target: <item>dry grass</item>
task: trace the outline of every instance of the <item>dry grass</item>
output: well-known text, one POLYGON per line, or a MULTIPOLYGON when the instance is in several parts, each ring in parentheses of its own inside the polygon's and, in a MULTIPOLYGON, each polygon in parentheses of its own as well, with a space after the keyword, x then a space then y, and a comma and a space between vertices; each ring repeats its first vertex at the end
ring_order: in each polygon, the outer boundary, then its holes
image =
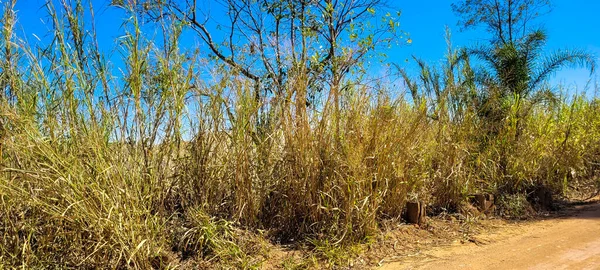
POLYGON ((512 108, 493 131, 468 95, 475 86, 469 86, 470 67, 465 63, 446 68, 438 88, 412 103, 388 88, 348 83, 348 89, 340 98, 339 113, 333 113, 331 106, 297 106, 292 98, 303 79, 290 80, 286 101, 265 105, 254 100, 251 83, 222 69, 213 75, 216 82, 212 83, 198 71, 206 60, 177 48, 181 25, 162 28, 170 43, 159 46, 141 30, 139 15, 131 11, 118 45, 123 61, 122 74, 111 66, 96 46, 93 27, 83 24, 83 6, 46 6, 54 22, 53 42, 40 49, 15 35, 14 14, 9 3, 3 9, 0 61, 2 96, 0 102, 2 157, 0 179, 0 265, 6 267, 43 268, 173 268, 189 266, 191 261, 214 267, 259 268, 265 256, 265 238, 278 243, 302 242, 326 257, 335 257, 338 248, 368 241, 380 232, 381 221, 400 217, 406 200, 418 199, 429 204, 434 212, 456 211, 472 192, 485 191, 499 195, 525 193, 542 184, 561 194, 582 179, 591 179, 600 170, 600 108, 598 100, 577 96, 552 103, 534 103, 518 128, 514 121, 522 107, 512 108))

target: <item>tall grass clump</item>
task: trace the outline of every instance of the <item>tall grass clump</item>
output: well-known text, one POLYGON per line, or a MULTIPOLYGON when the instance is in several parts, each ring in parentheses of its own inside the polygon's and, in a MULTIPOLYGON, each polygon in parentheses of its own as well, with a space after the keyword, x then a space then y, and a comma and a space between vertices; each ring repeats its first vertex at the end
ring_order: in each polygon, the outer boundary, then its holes
POLYGON ((199 50, 183 50, 179 44, 187 25, 166 20, 153 21, 152 32, 137 5, 119 5, 124 17, 121 36, 115 41, 114 56, 99 47, 95 32, 94 8, 89 1, 49 1, 44 7, 52 23, 48 38, 32 43, 17 34, 18 22, 13 2, 4 3, 0 49, 0 263, 5 267, 46 268, 175 268, 187 262, 220 263, 239 268, 260 268, 260 241, 256 235, 264 232, 272 242, 326 243, 335 247, 368 240, 377 233, 380 220, 400 218, 406 201, 418 200, 429 204, 434 211, 457 211, 472 193, 484 191, 499 194, 524 194, 544 185, 559 195, 598 176, 600 160, 600 111, 598 98, 567 94, 541 101, 511 95, 496 100, 488 87, 478 82, 466 51, 449 48, 444 66, 435 68, 416 58, 422 73, 415 79, 400 69, 408 95, 381 80, 371 84, 357 76, 343 80, 343 89, 335 104, 325 89, 322 102, 307 106, 306 91, 309 83, 302 66, 291 74, 282 92, 256 100, 254 84, 236 71, 215 64, 199 50))

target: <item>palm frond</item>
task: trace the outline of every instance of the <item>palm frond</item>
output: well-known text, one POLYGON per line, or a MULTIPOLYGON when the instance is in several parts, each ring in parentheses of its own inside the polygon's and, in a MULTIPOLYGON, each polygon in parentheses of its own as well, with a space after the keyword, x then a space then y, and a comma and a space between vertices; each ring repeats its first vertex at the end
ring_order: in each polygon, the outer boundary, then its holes
POLYGON ((564 66, 568 66, 576 68, 588 68, 591 74, 594 72, 596 63, 593 55, 583 50, 559 50, 545 57, 537 71, 533 75, 530 81, 529 89, 533 91, 544 81, 552 74, 564 66))
POLYGON ((522 49, 525 59, 534 59, 539 53, 541 49, 547 40, 547 36, 545 31, 540 29, 532 32, 526 37, 522 44, 522 49))
POLYGON ((466 54, 470 56, 474 56, 483 61, 494 69, 497 70, 499 69, 499 64, 498 59, 495 53, 495 52, 496 51, 488 46, 479 45, 477 45, 472 48, 466 49, 466 54))
POLYGON ((412 97, 415 104, 419 103, 421 98, 419 96, 418 90, 418 86, 411 78, 408 74, 405 69, 394 63, 393 65, 395 66, 400 76, 401 76, 410 92, 412 97))

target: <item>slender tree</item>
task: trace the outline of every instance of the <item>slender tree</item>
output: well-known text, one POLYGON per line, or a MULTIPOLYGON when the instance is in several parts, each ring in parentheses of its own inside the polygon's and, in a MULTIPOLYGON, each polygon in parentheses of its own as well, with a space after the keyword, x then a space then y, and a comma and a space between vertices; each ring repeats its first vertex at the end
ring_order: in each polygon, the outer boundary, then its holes
POLYGON ((363 60, 398 41, 398 36, 402 34, 399 28, 399 12, 393 12, 386 0, 250 0, 180 1, 169 0, 165 1, 147 1, 139 7, 153 18, 167 18, 186 24, 208 49, 216 62, 251 81, 255 88, 255 98, 259 103, 266 97, 271 97, 275 106, 286 101, 287 97, 296 96, 297 116, 302 118, 306 113, 305 104, 311 104, 316 93, 324 90, 328 91, 329 101, 325 106, 332 104, 335 111, 339 110, 339 97, 344 79, 352 72, 360 70, 363 60))
POLYGON ((458 2, 451 4, 452 9, 460 18, 459 25, 463 30, 483 26, 491 35, 493 43, 497 43, 504 44, 513 43, 528 36, 531 30, 535 28, 533 24, 534 19, 550 11, 551 5, 550 0, 462 0, 458 2))

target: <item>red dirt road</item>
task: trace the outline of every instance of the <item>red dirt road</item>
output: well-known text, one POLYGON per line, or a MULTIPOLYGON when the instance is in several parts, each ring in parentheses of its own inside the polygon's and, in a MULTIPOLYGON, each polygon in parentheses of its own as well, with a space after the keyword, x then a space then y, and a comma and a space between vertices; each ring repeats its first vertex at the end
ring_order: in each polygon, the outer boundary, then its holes
POLYGON ((600 269, 600 203, 595 204, 577 207, 578 212, 565 217, 555 218, 518 225, 513 225, 500 229, 497 233, 475 236, 476 243, 456 244, 449 247, 437 247, 401 261, 385 264, 378 269, 482 269, 490 270, 495 269, 600 269))

